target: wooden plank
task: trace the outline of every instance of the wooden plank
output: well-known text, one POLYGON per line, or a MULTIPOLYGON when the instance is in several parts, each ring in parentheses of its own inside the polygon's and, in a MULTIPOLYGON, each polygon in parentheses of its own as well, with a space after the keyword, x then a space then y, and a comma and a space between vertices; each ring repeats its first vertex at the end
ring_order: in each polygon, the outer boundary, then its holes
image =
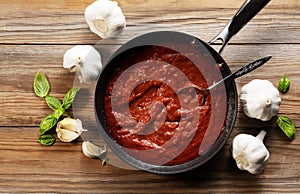
MULTIPOLYGON (((71 45, 2 45, 0 48, 1 53, 0 58, 1 63, 0 80, 1 86, 0 91, 19 92, 31 92, 34 78, 36 72, 40 71, 47 75, 53 87, 53 92, 63 93, 69 87, 73 85, 75 75, 62 68, 63 56, 66 50, 72 47, 71 45), (16 69, 22 69, 22 71, 16 71, 16 69), (63 82, 60 80, 66 80, 63 82)), ((290 75, 293 86, 290 90, 295 92, 298 88, 299 79, 295 70, 299 67, 299 62, 298 57, 300 53, 300 49, 298 44, 254 44, 252 45, 229 45, 224 51, 222 55, 231 69, 234 70, 254 60, 265 56, 272 55, 273 57, 269 62, 259 69, 243 77, 236 80, 237 84, 244 84, 255 78, 265 79, 269 79, 276 85, 280 77, 284 74, 290 75)), ((101 54, 103 63, 104 66, 106 62, 111 55, 120 45, 98 45, 94 45, 101 54)))
MULTIPOLYGON (((109 164, 103 168, 99 160, 87 158, 81 153, 81 140, 75 143, 64 143, 57 141, 54 145, 49 147, 40 145, 36 142, 36 133, 39 129, 34 127, 28 128, 0 127, 0 140, 1 154, 0 159, 1 165, 0 180, 0 188, 1 192, 55 192, 70 193, 74 192, 87 193, 109 192, 118 193, 131 193, 135 192, 142 193, 155 193, 210 192, 219 192, 223 193, 228 192, 273 192, 288 191, 296 193, 300 191, 299 176, 300 169, 299 154, 294 153, 300 153, 299 147, 300 141, 296 140, 292 142, 288 142, 285 138, 273 132, 268 134, 266 140, 266 144, 271 154, 270 161, 267 167, 263 173, 255 176, 239 170, 235 166, 234 162, 230 157, 228 150, 232 136, 222 150, 212 159, 208 163, 193 171, 188 173, 172 176, 157 175, 141 171, 120 169, 109 164), (239 184, 231 184, 234 182, 239 182, 239 184)), ((251 133, 256 133, 256 131, 251 131, 251 133)))
MULTIPOLYGON (((12 1, 6 1, 2 0, 0 6, 3 8, 0 14, 1 23, 0 26, 0 44, 95 44, 101 39, 90 32, 84 18, 84 9, 93 1, 81 1, 77 0, 73 1, 68 0, 59 2, 53 0, 49 2, 31 0, 24 2, 16 0, 12 1)), ((127 27, 124 33, 116 39, 101 41, 103 44, 112 43, 122 44, 132 38, 145 32, 161 30, 175 30, 190 33, 206 41, 208 41, 218 34, 239 8, 243 2, 239 0, 226 1, 214 0, 208 3, 204 0, 190 0, 182 2, 176 2, 169 0, 160 1, 148 0, 138 1, 119 1, 122 8, 127 19, 127 27)), ((300 43, 299 28, 299 14, 296 13, 300 6, 300 2, 296 0, 291 0, 283 1, 276 0, 270 2, 230 43, 300 43), (269 32, 273 32, 271 36, 269 32)))

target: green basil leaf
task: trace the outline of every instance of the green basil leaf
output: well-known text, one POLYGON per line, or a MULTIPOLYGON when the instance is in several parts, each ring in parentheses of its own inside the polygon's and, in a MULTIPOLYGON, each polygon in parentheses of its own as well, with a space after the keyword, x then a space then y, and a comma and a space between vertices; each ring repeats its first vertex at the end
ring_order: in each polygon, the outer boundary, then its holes
POLYGON ((53 110, 55 110, 61 107, 62 105, 61 101, 55 97, 47 95, 45 99, 48 106, 53 110))
POLYGON ((59 109, 54 110, 53 116, 54 116, 58 121, 60 117, 65 113, 65 109, 61 107, 57 108, 59 109))
POLYGON ((291 119, 286 116, 279 116, 277 120, 277 123, 278 125, 285 134, 289 139, 294 139, 296 134, 296 130, 294 125, 291 119))
POLYGON ((64 97, 63 102, 63 108, 66 110, 71 106, 76 95, 76 93, 81 89, 77 87, 73 87, 75 88, 71 88, 64 97))
POLYGON ((38 72, 35 77, 34 82, 34 91, 37 96, 43 98, 48 95, 48 94, 50 90, 50 85, 47 79, 42 73, 38 72))
POLYGON ((280 80, 278 86, 278 90, 283 93, 286 93, 288 90, 290 86, 290 81, 287 76, 288 75, 283 75, 280 80))
POLYGON ((47 116, 41 121, 40 126, 40 135, 42 135, 49 131, 51 129, 57 124, 58 120, 53 114, 51 114, 47 116))
POLYGON ((56 139, 53 135, 49 134, 45 134, 47 135, 43 135, 38 138, 38 142, 42 144, 42 145, 46 145, 48 146, 53 145, 56 140, 56 139))

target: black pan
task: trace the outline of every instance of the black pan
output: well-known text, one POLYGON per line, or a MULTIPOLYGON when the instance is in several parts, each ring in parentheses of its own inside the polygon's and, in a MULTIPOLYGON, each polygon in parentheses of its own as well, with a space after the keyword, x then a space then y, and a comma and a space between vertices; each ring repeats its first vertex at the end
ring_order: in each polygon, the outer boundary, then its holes
MULTIPOLYGON (((230 39, 234 35, 262 9, 270 0, 247 0, 228 24, 213 40, 207 43, 191 35, 179 32, 169 31, 161 31, 144 34, 131 40, 122 46, 115 52, 107 63, 100 76, 97 82, 95 93, 95 113, 100 132, 106 142, 112 151, 124 161, 135 168, 155 173, 164 174, 172 174, 184 172, 195 168, 206 162, 216 154, 223 146, 230 135, 235 123, 237 113, 238 97, 236 87, 234 80, 227 81, 224 85, 219 87, 211 93, 212 99, 223 91, 225 97, 221 100, 216 97, 213 102, 213 106, 223 100, 227 103, 223 109, 225 110, 224 119, 224 127, 217 133, 208 135, 214 136, 215 140, 213 144, 206 148, 199 149, 199 155, 193 159, 180 164, 170 165, 166 165, 168 158, 160 163, 149 163, 128 153, 128 149, 118 144, 111 134, 107 122, 105 115, 105 98, 108 82, 114 74, 116 70, 123 61, 141 51, 149 46, 156 46, 171 49, 177 52, 190 57, 193 62, 197 63, 197 59, 192 56, 201 56, 207 62, 208 66, 200 69, 207 81, 207 85, 211 85, 215 82, 231 74, 230 69, 220 54, 230 39), (216 51, 209 45, 219 40, 223 41, 219 52, 216 51), (194 55, 191 55, 191 51, 195 51, 194 55)), ((216 110, 221 108, 215 107, 216 110)), ((174 87, 179 84, 177 82, 174 87)))

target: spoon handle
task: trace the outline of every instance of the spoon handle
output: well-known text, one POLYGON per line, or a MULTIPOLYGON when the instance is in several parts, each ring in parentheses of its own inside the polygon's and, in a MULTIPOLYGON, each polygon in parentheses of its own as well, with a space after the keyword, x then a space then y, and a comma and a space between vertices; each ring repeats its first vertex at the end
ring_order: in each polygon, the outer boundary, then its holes
POLYGON ((261 66, 272 58, 272 56, 269 56, 262 58, 252 62, 244 66, 233 73, 229 75, 220 81, 214 84, 208 88, 206 89, 210 90, 215 87, 227 80, 230 80, 235 79, 244 75, 256 69, 261 66))
MULTIPOLYGON (((268 61, 272 58, 272 56, 268 56, 263 58, 262 58, 252 62, 239 69, 232 74, 233 77, 232 78, 234 79, 242 76, 256 69, 268 61)), ((228 79, 230 79, 229 77, 228 79)))

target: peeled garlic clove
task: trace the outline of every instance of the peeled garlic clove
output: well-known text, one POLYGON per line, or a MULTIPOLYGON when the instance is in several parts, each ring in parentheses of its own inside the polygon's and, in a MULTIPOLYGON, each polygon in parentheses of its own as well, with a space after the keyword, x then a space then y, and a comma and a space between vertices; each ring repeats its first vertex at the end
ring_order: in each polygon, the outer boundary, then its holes
POLYGON ((92 81, 96 80, 102 68, 101 56, 97 50, 93 47, 89 45, 76 45, 65 52, 63 59, 63 67, 70 70, 72 72, 77 72, 80 83, 84 83, 88 84, 92 81))
POLYGON ((99 36, 104 39, 115 36, 122 32, 126 25, 126 21, 121 9, 118 5, 118 3, 114 1, 108 0, 96 0, 96 1, 87 7, 85 11, 85 17, 87 24, 88 24, 91 31, 99 36))
POLYGON ((79 119, 65 118, 59 122, 58 123, 56 129, 57 135, 60 140, 64 142, 70 142, 76 139, 81 135, 83 131, 88 131, 82 128, 82 123, 79 119))
POLYGON ((82 144, 82 150, 85 156, 92 158, 99 158, 104 159, 104 157, 102 158, 101 156, 105 155, 107 151, 105 144, 103 148, 100 147, 94 144, 89 141, 84 141, 82 144))

